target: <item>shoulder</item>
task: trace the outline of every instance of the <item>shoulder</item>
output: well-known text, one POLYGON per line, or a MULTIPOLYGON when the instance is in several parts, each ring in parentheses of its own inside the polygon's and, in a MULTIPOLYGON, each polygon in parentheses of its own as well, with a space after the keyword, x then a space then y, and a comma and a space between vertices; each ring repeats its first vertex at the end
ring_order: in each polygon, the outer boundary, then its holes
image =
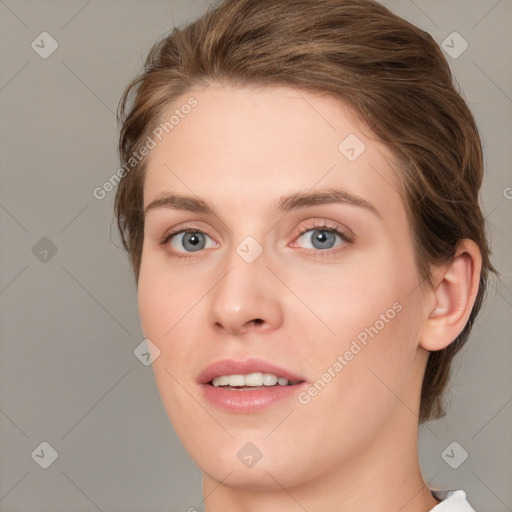
POLYGON ((437 499, 442 501, 430 511, 432 512, 475 512, 467 500, 466 493, 462 490, 440 490, 430 489, 432 494, 437 499))

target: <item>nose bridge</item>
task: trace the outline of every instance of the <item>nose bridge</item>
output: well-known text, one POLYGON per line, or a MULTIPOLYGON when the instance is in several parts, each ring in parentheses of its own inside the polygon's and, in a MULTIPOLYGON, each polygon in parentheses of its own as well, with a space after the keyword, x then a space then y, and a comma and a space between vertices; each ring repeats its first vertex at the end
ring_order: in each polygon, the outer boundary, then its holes
POLYGON ((209 312, 209 321, 212 326, 223 327, 226 331, 239 332, 254 324, 259 325, 263 328, 276 327, 281 320, 282 311, 278 295, 279 291, 279 286, 271 271, 267 267, 268 260, 261 245, 252 237, 246 237, 232 249, 231 254, 226 258, 224 270, 220 279, 212 290, 209 312))

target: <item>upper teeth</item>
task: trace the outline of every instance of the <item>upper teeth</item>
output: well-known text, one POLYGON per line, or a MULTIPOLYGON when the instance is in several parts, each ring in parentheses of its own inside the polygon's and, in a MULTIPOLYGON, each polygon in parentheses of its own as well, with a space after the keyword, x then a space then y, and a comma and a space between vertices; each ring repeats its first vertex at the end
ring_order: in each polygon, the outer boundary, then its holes
POLYGON ((231 386, 274 386, 276 383, 282 386, 288 385, 292 382, 285 378, 279 377, 273 374, 267 373, 256 372, 245 375, 231 375, 215 377, 212 381, 213 386, 222 386, 226 385, 231 386))

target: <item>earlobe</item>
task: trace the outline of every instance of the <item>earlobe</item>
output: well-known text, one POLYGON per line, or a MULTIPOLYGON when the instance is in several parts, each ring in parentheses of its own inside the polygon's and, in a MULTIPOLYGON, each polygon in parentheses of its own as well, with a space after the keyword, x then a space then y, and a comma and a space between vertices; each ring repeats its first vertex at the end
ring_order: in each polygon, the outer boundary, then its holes
POLYGON ((432 296, 429 309, 425 314, 426 319, 422 329, 420 340, 420 346, 425 349, 431 351, 441 350, 454 341, 466 325, 477 295, 479 284, 482 260, 480 251, 476 243, 471 240, 466 239, 460 242, 455 255, 451 262, 438 268, 439 273, 437 283, 433 289, 429 292, 432 296))

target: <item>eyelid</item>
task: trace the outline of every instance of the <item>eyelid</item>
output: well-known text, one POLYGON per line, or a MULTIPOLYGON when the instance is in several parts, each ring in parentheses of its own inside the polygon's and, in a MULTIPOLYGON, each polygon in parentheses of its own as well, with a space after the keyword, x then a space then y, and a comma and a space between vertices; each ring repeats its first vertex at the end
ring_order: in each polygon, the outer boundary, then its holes
POLYGON ((292 243, 291 247, 297 247, 297 240, 307 233, 313 231, 325 231, 333 233, 343 240, 339 245, 323 250, 319 249, 298 247, 298 249, 305 254, 313 257, 334 258, 338 256, 342 251, 346 250, 346 246, 354 244, 355 236, 350 230, 346 229, 335 222, 321 220, 313 220, 307 225, 301 228, 292 243))
POLYGON ((219 243, 215 240, 202 229, 190 224, 186 224, 188 225, 180 226, 177 228, 172 228, 164 233, 160 239, 159 245, 163 247, 166 252, 170 257, 185 258, 195 257, 194 252, 189 253, 185 252, 181 252, 169 249, 169 247, 171 240, 174 236, 188 232, 200 233, 206 236, 212 240, 218 247, 219 243))
POLYGON ((205 230, 193 224, 184 224, 186 225, 181 225, 177 228, 171 228, 165 231, 163 235, 160 238, 160 243, 165 244, 172 236, 186 232, 196 232, 204 234, 209 237, 213 239, 205 230))
POLYGON ((345 240, 349 242, 353 241, 355 237, 351 231, 337 223, 329 221, 314 219, 308 224, 300 228, 298 233, 295 238, 297 238, 310 231, 314 231, 315 230, 336 232, 338 234, 345 240))

